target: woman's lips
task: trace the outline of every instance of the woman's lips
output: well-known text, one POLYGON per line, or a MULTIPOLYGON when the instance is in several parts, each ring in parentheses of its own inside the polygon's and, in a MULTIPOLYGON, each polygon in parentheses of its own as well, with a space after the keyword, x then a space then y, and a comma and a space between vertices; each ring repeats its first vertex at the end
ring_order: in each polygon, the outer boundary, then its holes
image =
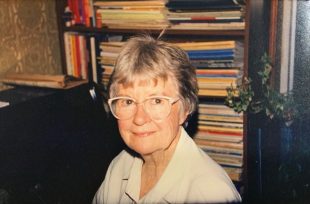
POLYGON ((147 137, 153 134, 155 132, 133 132, 134 136, 141 137, 147 137))

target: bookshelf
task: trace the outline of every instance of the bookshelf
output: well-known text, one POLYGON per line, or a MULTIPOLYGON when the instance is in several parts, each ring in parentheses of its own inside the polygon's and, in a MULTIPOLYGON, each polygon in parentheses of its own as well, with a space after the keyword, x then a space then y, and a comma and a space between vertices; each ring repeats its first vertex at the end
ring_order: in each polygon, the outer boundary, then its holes
MULTIPOLYGON (((174 24, 166 30, 163 39, 177 44, 185 49, 190 55, 196 51, 195 47, 207 42, 226 42, 232 46, 223 48, 232 52, 222 59, 227 64, 221 67, 219 63, 215 64, 209 63, 214 58, 193 60, 197 66, 202 63, 200 71, 197 76, 204 76, 198 80, 200 88, 200 103, 198 113, 193 118, 189 127, 189 132, 192 132, 197 144, 203 148, 213 159, 223 166, 232 179, 238 185, 243 186, 247 186, 247 118, 246 114, 237 114, 232 112, 223 104, 226 91, 225 87, 235 83, 240 83, 241 76, 248 76, 249 40, 249 30, 251 1, 247 0, 245 5, 242 8, 243 13, 239 22, 237 19, 238 27, 225 28, 205 27, 205 24, 186 27, 180 24, 174 24), (226 83, 216 83, 216 81, 225 80, 229 79, 233 80, 226 83), (237 54, 239 62, 235 64, 237 54), (239 82, 235 79, 238 74, 239 82), (240 23, 244 23, 241 29, 240 23), (223 75, 225 79, 219 79, 223 75), (208 87, 211 83, 214 87, 208 87), (207 114, 213 111, 214 114, 207 114)), ((84 18, 85 12, 80 11, 80 22, 71 23, 71 26, 66 26, 67 14, 65 12, 69 5, 74 11, 78 1, 64 0, 56 1, 56 8, 58 16, 59 34, 61 46, 62 63, 64 73, 73 73, 68 68, 68 56, 66 53, 66 35, 79 36, 84 36, 86 41, 87 57, 87 71, 86 78, 92 83, 104 85, 107 83, 108 77, 113 68, 113 60, 115 60, 116 53, 105 53, 109 56, 114 57, 105 58, 99 55, 105 52, 100 49, 105 46, 116 47, 119 42, 114 44, 109 40, 114 40, 119 38, 124 41, 131 36, 140 33, 148 33, 157 37, 164 26, 145 24, 129 27, 128 24, 115 24, 108 22, 102 21, 103 15, 99 16, 100 9, 109 10, 99 6, 103 1, 90 0, 80 2, 88 2, 87 7, 91 9, 92 14, 88 23, 84 18), (91 45, 94 40, 95 47, 91 45), (102 63, 105 68, 101 69, 102 63), (88 7, 91 5, 95 7, 88 7)), ((221 50, 221 46, 209 50, 204 44, 201 51, 216 50, 221 50)), ((213 23, 208 19, 204 19, 203 23, 213 23)), ((169 10, 164 3, 162 9, 169 10)), ((235 6, 232 10, 238 10, 239 6, 235 6)), ((162 23, 167 23, 171 24, 171 21, 163 21, 162 23)), ((197 56, 193 54, 194 59, 197 56)))

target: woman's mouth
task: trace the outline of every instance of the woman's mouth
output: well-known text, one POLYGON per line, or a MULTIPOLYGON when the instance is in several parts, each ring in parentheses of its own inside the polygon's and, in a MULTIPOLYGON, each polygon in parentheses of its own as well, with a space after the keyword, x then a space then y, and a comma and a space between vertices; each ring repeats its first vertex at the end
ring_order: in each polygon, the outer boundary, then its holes
POLYGON ((134 136, 139 137, 147 137, 153 134, 153 132, 133 132, 134 136))

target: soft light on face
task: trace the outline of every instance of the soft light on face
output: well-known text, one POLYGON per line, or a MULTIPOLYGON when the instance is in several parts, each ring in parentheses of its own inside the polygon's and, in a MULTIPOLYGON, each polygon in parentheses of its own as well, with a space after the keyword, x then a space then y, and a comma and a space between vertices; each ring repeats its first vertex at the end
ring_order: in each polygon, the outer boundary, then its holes
MULTIPOLYGON (((154 121, 149 116, 144 110, 142 105, 138 105, 137 112, 133 117, 126 120, 118 120, 118 124, 121 136, 127 146, 141 155, 146 155, 167 149, 180 135, 180 129, 187 116, 180 100, 172 105, 170 114, 165 119, 154 121)), ((153 96, 167 96, 173 98, 178 98, 178 90, 176 84, 169 78, 166 82, 161 79, 158 79, 156 84, 154 80, 146 81, 136 80, 132 86, 123 86, 121 84, 118 88, 117 96, 125 96, 133 98, 139 103, 148 97, 153 96)))

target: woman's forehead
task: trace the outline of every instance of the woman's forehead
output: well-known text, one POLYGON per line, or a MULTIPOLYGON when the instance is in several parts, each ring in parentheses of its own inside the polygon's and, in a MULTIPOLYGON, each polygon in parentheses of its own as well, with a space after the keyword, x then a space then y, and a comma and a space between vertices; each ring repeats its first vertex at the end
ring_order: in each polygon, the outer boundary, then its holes
POLYGON ((128 88, 141 87, 154 87, 161 86, 165 85, 165 80, 164 80, 160 78, 147 79, 143 78, 135 78, 134 80, 127 82, 123 83, 119 83, 119 88, 123 88, 124 89, 128 88))
POLYGON ((133 81, 125 83, 121 83, 119 84, 117 89, 123 89, 121 90, 127 89, 140 87, 151 88, 156 88, 165 89, 167 88, 171 90, 175 90, 177 88, 176 85, 175 80, 174 80, 170 77, 166 78, 168 79, 158 78, 147 79, 145 78, 137 78, 133 81))

